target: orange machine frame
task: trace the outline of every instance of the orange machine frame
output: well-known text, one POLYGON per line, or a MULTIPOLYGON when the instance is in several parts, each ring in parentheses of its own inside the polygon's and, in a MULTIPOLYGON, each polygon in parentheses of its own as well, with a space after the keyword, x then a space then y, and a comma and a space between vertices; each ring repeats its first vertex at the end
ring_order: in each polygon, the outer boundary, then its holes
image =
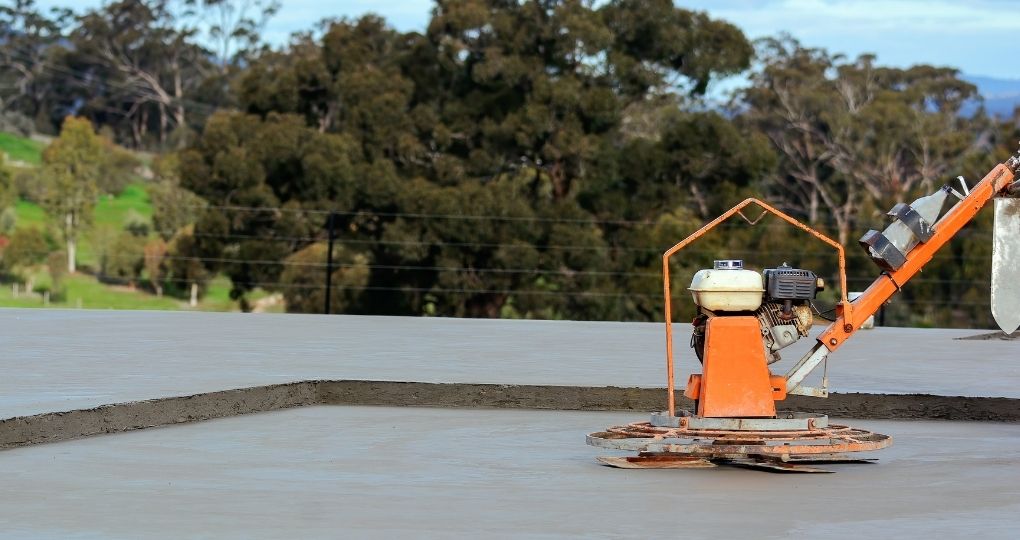
POLYGON ((669 259, 675 254, 733 216, 738 214, 753 225, 768 213, 775 215, 792 225, 807 232, 835 249, 838 255, 841 301, 840 305, 846 307, 842 312, 848 321, 852 319, 852 310, 847 298, 844 249, 841 244, 814 229, 760 200, 753 198, 748 198, 721 215, 666 251, 663 256, 663 267, 666 344, 668 411, 670 416, 675 416, 675 385, 674 372, 670 278, 669 259), (763 210, 762 215, 752 221, 742 214, 742 209, 754 203, 763 210))

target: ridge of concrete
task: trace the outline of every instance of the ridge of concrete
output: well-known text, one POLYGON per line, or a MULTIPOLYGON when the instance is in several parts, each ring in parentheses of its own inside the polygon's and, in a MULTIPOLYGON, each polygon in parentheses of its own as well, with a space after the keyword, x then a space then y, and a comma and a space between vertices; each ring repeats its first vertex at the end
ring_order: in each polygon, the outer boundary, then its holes
MULTIPOLYGON (((6 449, 128 431, 314 405, 350 405, 571 410, 590 411, 661 411, 665 402, 665 388, 404 382, 359 380, 307 380, 289 383, 275 384, 111 404, 90 408, 13 417, 0 420, 0 449, 6 449)), ((1020 422, 1020 398, 949 396, 912 394, 833 393, 826 399, 791 396, 783 403, 784 410, 821 413, 836 417, 866 419, 927 419, 1020 422)), ((691 402, 684 398, 677 405, 690 408, 691 402)))

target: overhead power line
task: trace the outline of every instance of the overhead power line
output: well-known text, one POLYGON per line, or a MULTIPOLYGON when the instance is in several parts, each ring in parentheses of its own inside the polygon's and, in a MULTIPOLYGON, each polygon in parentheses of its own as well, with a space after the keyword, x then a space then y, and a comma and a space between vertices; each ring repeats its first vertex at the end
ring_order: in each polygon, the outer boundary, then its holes
MULTIPOLYGON (((661 247, 614 245, 577 245, 492 242, 450 242, 439 240, 396 240, 353 238, 339 237, 336 242, 347 245, 430 246, 503 249, 546 251, 576 251, 637 252, 661 255, 669 246, 661 247)), ((764 249, 733 249, 723 248, 712 250, 689 248, 682 252, 686 254, 709 255, 719 258, 738 255, 747 256, 763 256, 793 260, 797 258, 816 257, 826 258, 835 257, 835 251, 779 251, 764 249)), ((320 242, 325 240, 324 236, 279 236, 268 234, 226 233, 208 233, 197 231, 192 236, 205 238, 267 242, 304 243, 320 242)), ((962 257, 946 255, 958 260, 987 261, 987 257, 966 256, 962 257)))
MULTIPOLYGON (((393 286, 362 286, 341 284, 332 286, 336 290, 448 294, 491 294, 533 296, 595 297, 616 298, 636 298, 658 300, 662 299, 661 294, 604 292, 598 291, 565 291, 522 289, 455 288, 439 287, 393 286)), ((250 281, 243 284, 251 288, 261 288, 265 290, 312 290, 325 289, 324 284, 250 281)), ((902 300, 894 299, 892 305, 937 305, 971 307, 987 307, 989 302, 973 302, 902 300)), ((190 284, 197 280, 178 278, 169 278, 162 282, 190 284)), ((130 280, 117 280, 125 284, 134 283, 130 280)))
MULTIPOLYGON (((457 266, 417 265, 386 264, 334 263, 333 268, 342 269, 361 268, 386 270, 438 272, 462 272, 474 274, 545 275, 569 277, 580 276, 623 276, 632 277, 661 278, 660 271, 610 271, 576 269, 506 268, 457 266)), ((327 263, 307 261, 252 259, 229 257, 211 257, 167 255, 159 258, 164 261, 189 261, 205 263, 222 264, 316 268, 327 268, 327 263)), ((985 280, 975 280, 928 278, 914 278, 910 283, 965 285, 987 286, 989 282, 985 280)), ((100 257, 106 261, 141 261, 145 259, 143 254, 118 253, 100 257)), ((848 277, 848 283, 871 283, 875 278, 858 278, 848 277)), ((50 251, 36 253, 38 255, 49 255, 50 251)))

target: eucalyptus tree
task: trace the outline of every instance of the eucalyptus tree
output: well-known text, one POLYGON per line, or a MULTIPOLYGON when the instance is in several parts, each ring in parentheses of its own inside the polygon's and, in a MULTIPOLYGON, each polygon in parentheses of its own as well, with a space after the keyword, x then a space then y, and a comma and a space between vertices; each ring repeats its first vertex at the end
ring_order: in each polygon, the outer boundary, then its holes
POLYGON ((903 69, 876 66, 873 55, 863 55, 853 60, 821 50, 803 47, 789 36, 760 42, 761 68, 752 73, 750 87, 740 96, 743 113, 740 119, 766 135, 781 159, 772 183, 773 194, 789 208, 813 222, 831 222, 841 243, 847 243, 861 212, 875 218, 895 202, 929 190, 965 161, 975 139, 974 123, 959 113, 966 101, 978 98, 974 85, 961 80, 955 69, 920 66, 903 69))
POLYGON ((104 167, 106 148, 102 140, 93 130, 92 124, 86 119, 68 117, 63 124, 60 135, 43 151, 40 177, 43 188, 40 203, 58 230, 66 248, 67 272, 75 273, 78 241, 84 231, 91 223, 99 192, 98 182, 104 167))
MULTIPOLYGON (((614 1, 601 6, 575 0, 518 2, 464 0, 437 2, 425 33, 399 33, 374 16, 328 22, 321 36, 298 35, 286 49, 265 51, 255 59, 238 84, 240 106, 263 120, 233 118, 253 132, 280 130, 278 113, 297 114, 311 130, 340 136, 348 143, 349 190, 341 196, 315 199, 302 194, 297 166, 289 169, 290 192, 270 187, 276 206, 340 210, 341 240, 371 254, 370 290, 351 310, 481 316, 554 316, 567 312, 590 318, 617 318, 628 308, 612 272, 597 271, 613 264, 612 232, 598 221, 626 215, 632 204, 604 204, 614 192, 597 184, 602 165, 631 150, 620 128, 629 111, 653 100, 672 110, 697 100, 712 79, 745 70, 753 50, 736 27, 658 0, 653 2, 614 1)), ((713 167, 702 161, 673 176, 659 168, 652 177, 636 179, 642 192, 669 194, 653 208, 686 203, 677 193, 691 193, 689 182, 709 183, 757 167, 736 165, 747 152, 734 150, 713 167)), ((660 141, 659 127, 650 136, 663 155, 662 168, 681 162, 690 142, 678 127, 677 136, 660 141)), ((738 136, 718 116, 708 147, 738 136)), ((208 130, 193 150, 204 154, 222 138, 208 130)), ((231 135, 248 157, 255 142, 231 135)), ((242 199, 248 188, 223 192, 242 199)), ((208 155, 203 160, 185 159, 182 164, 216 161, 208 155)), ((238 173, 260 160, 236 164, 238 173)), ((197 192, 213 202, 224 195, 197 192)), ((691 116, 688 125, 704 119, 691 116)))
MULTIPOLYGON (((331 203, 348 205, 355 192, 355 172, 351 159, 357 152, 349 138, 335 134, 325 134, 306 126, 302 117, 272 113, 265 119, 239 113, 217 113, 210 118, 203 132, 191 147, 180 154, 180 186, 200 196, 209 205, 199 209, 193 229, 180 243, 185 255, 203 262, 209 273, 223 272, 232 279, 232 296, 237 300, 256 287, 272 288, 279 281, 283 266, 275 263, 308 246, 321 230, 325 219, 319 210, 331 203)), ((195 274, 194 269, 182 268, 182 272, 195 274)))
POLYGON ((209 53, 197 43, 197 29, 193 27, 180 27, 171 0, 120 0, 84 14, 70 36, 73 47, 71 61, 76 69, 90 79, 84 82, 85 100, 83 112, 99 117, 122 115, 130 129, 130 136, 136 147, 145 144, 150 126, 155 126, 159 144, 165 144, 171 131, 187 129, 188 97, 201 83, 203 71, 210 65, 209 53))
POLYGON ((31 120, 27 129, 41 129, 48 132, 50 128, 52 105, 50 96, 60 90, 62 74, 53 67, 63 50, 64 31, 71 18, 70 10, 55 8, 48 15, 37 6, 35 0, 14 0, 10 3, 0 5, 0 112, 21 114, 31 120))

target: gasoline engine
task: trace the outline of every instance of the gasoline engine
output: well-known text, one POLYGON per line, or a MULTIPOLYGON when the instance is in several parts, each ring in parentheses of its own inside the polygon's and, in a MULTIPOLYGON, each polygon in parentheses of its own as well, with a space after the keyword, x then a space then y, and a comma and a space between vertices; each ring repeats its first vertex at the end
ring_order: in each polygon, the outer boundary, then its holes
POLYGON ((778 351, 793 344, 802 337, 807 337, 813 323, 813 302, 817 293, 824 289, 824 281, 810 270, 793 268, 784 263, 779 267, 766 269, 761 273, 743 268, 743 260, 716 260, 713 269, 699 270, 693 278, 690 289, 697 310, 691 344, 700 362, 704 360, 705 331, 709 318, 723 316, 745 316, 751 314, 758 320, 766 356, 770 365, 781 359, 778 351))

